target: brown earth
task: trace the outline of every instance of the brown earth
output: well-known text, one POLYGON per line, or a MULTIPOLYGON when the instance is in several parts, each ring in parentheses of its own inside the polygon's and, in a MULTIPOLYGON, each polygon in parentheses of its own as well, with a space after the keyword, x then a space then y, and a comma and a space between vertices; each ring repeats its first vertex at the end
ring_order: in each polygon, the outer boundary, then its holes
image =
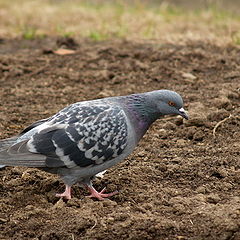
POLYGON ((87 192, 78 186, 73 187, 73 199, 64 202, 55 197, 55 193, 63 191, 64 185, 58 177, 33 169, 10 167, 0 170, 0 239, 39 239, 44 240, 57 239, 61 240, 94 239, 188 239, 197 240, 201 239, 234 240, 240 239, 240 103, 240 48, 232 46, 220 47, 201 42, 192 42, 185 45, 178 45, 150 43, 138 43, 122 41, 95 42, 81 41, 77 44, 70 39, 47 39, 30 41, 18 39, 11 40, 3 39, 0 44, 0 137, 4 138, 18 133, 26 126, 39 119, 47 117, 69 104, 78 101, 109 96, 121 95, 158 89, 174 89, 185 98, 185 106, 189 111, 191 119, 187 121, 177 117, 168 117, 157 121, 150 129, 132 155, 123 162, 108 171, 103 179, 94 181, 95 187, 99 190, 106 185, 108 191, 120 190, 118 194, 105 201, 98 201, 87 198, 87 192), (71 55, 57 55, 52 52, 60 47, 66 47, 77 51, 71 55))

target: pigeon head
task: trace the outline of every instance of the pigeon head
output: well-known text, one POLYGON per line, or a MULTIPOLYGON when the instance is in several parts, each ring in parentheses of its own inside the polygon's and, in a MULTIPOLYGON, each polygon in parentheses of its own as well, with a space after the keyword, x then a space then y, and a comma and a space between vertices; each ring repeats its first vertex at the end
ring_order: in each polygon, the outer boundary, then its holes
POLYGON ((186 112, 183 107, 183 101, 181 96, 177 93, 173 91, 167 90, 155 90, 157 91, 147 92, 146 95, 146 102, 148 110, 148 112, 153 114, 154 115, 158 118, 164 115, 179 115, 188 120, 188 116, 186 112))

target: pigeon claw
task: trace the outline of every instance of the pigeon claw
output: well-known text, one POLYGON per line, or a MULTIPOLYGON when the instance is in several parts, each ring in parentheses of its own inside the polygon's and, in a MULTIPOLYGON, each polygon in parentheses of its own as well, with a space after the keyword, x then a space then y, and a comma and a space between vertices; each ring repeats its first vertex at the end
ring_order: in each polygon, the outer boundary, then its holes
POLYGON ((62 197, 69 200, 70 198, 71 200, 71 187, 67 185, 65 187, 65 191, 63 193, 57 194, 56 193, 56 197, 60 197, 61 198, 62 197))
POLYGON ((118 191, 115 191, 111 193, 104 193, 106 190, 106 188, 104 188, 99 192, 97 191, 92 187, 87 186, 87 187, 91 194, 88 196, 86 197, 93 198, 97 198, 97 199, 102 201, 103 200, 114 195, 118 193, 118 191))

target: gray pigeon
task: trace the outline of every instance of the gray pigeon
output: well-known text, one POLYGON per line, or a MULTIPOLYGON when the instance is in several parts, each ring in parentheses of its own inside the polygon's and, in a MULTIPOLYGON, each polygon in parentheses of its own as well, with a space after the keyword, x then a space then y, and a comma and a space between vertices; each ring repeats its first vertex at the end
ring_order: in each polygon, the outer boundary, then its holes
POLYGON ((91 194, 90 196, 102 200, 117 193, 117 192, 105 194, 105 187, 101 192, 97 192, 92 185, 92 180, 95 175, 111 167, 128 156, 136 146, 151 124, 159 118, 165 115, 179 115, 188 120, 188 116, 183 107, 183 101, 180 95, 175 92, 168 90, 159 90, 149 92, 125 96, 105 98, 96 100, 79 102, 71 105, 65 108, 51 117, 35 122, 24 130, 17 136, 11 138, 0 140, 0 164, 8 166, 17 166, 36 167, 48 172, 60 175, 66 187, 64 192, 55 196, 71 199, 71 186, 77 182, 87 187, 91 194))

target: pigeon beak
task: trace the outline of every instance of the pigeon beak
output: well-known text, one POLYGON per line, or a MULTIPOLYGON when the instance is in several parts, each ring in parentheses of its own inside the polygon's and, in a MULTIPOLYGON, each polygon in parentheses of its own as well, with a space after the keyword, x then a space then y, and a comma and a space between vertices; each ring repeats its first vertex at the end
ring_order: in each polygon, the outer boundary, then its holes
POLYGON ((187 112, 183 109, 185 108, 180 108, 179 111, 179 115, 188 120, 189 118, 187 112))

